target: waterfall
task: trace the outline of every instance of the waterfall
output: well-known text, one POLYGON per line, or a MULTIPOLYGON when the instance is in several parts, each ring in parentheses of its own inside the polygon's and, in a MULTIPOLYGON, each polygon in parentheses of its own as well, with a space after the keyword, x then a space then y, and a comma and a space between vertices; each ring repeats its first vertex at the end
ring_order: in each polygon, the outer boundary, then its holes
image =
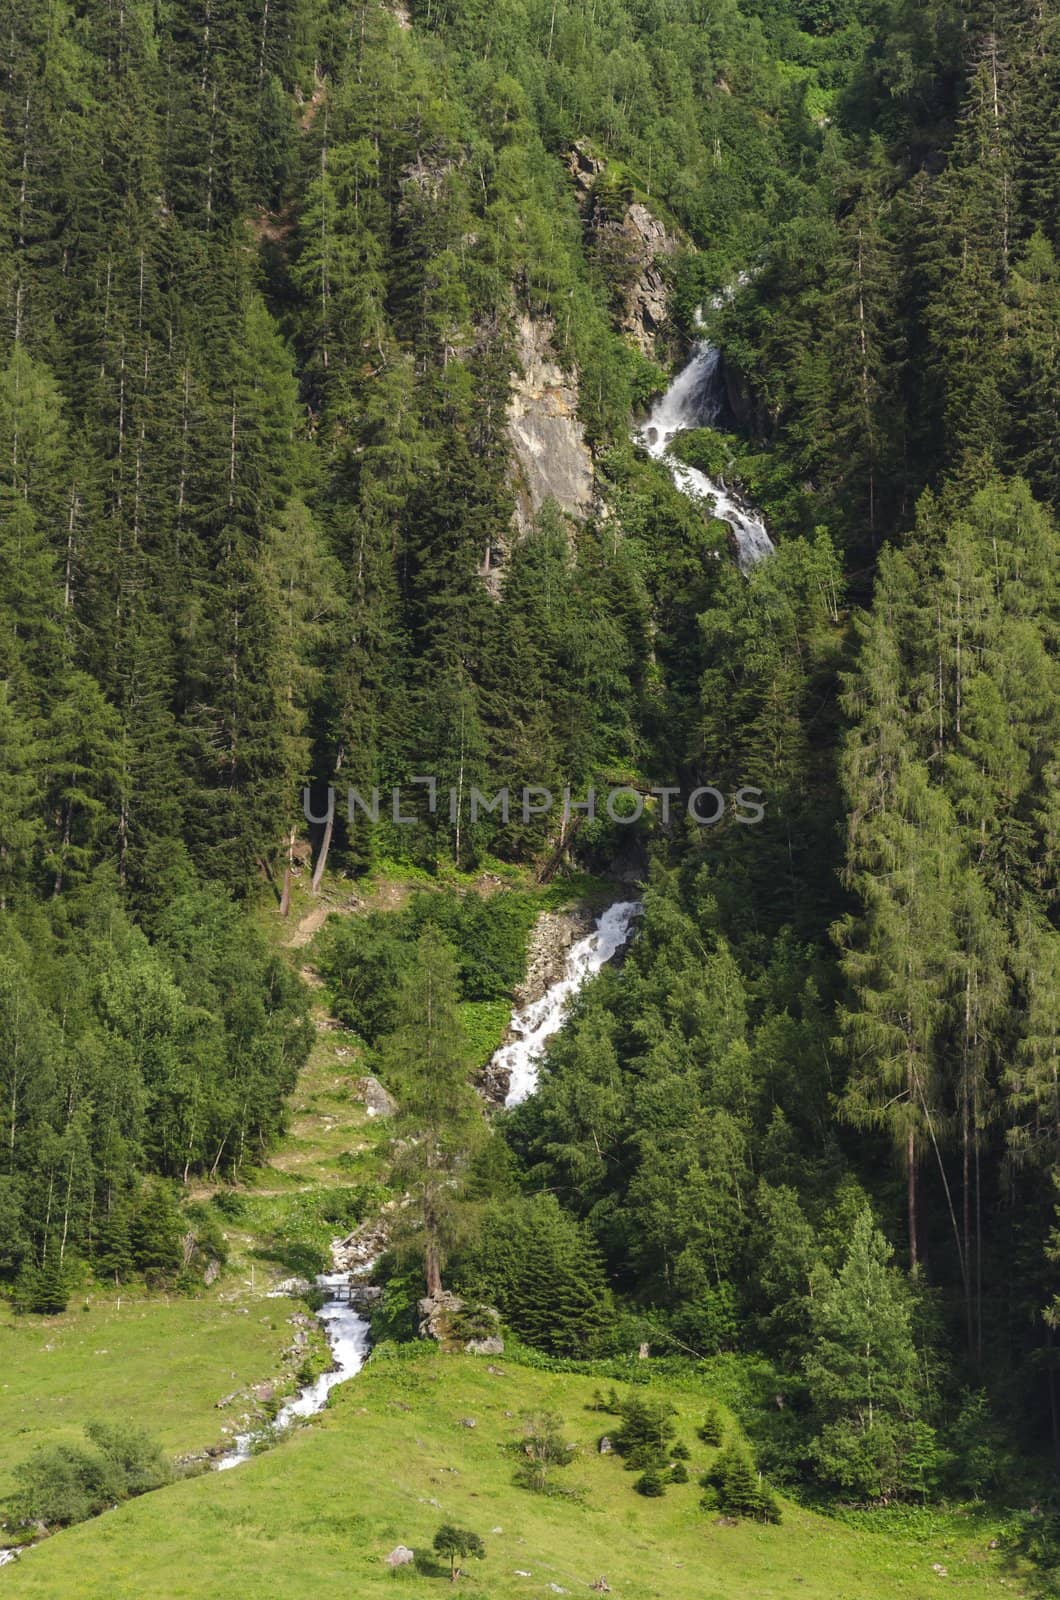
POLYGON ((697 345, 691 360, 655 404, 636 436, 653 458, 664 463, 679 490, 691 499, 708 502, 713 515, 728 524, 734 535, 740 569, 745 572, 775 549, 760 514, 721 483, 716 483, 704 473, 679 461, 667 450, 675 435, 688 429, 716 424, 724 406, 720 374, 721 352, 706 340, 697 345))
POLYGON ((496 1051, 492 1064, 495 1073, 509 1073, 509 1088, 505 1104, 510 1107, 528 1098, 536 1089, 541 1056, 547 1040, 561 1028, 571 999, 629 941, 634 921, 643 909, 638 901, 620 901, 610 906, 598 920, 594 932, 573 945, 568 953, 563 978, 551 986, 541 998, 514 1014, 511 1023, 512 1041, 496 1051))

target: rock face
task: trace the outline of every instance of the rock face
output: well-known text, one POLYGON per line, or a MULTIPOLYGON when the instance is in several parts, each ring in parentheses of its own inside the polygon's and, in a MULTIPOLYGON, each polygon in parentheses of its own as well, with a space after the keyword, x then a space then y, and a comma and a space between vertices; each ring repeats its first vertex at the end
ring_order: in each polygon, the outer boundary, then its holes
POLYGON ((513 375, 507 423, 514 453, 514 474, 517 495, 515 517, 517 534, 526 534, 545 501, 552 497, 565 515, 582 520, 592 508, 594 489, 592 460, 578 416, 577 380, 559 367, 552 344, 553 323, 546 319, 537 320, 523 314, 517 324, 517 367, 513 375))
POLYGON ((622 331, 632 336, 644 354, 650 357, 655 354, 656 339, 668 318, 668 286, 659 261, 676 254, 679 243, 644 205, 634 201, 629 207, 620 226, 637 273, 625 294, 619 321, 622 331))
POLYGON ((356 1082, 355 1093, 364 1103, 369 1117, 388 1117, 394 1115, 398 1109, 396 1101, 376 1079, 369 1075, 361 1078, 356 1082))
POLYGON ((656 339, 667 322, 669 287, 661 263, 691 245, 675 237, 644 203, 630 199, 621 217, 598 204, 598 182, 606 180, 606 163, 583 144, 577 144, 568 152, 567 167, 579 192, 579 202, 591 234, 598 238, 610 234, 613 250, 623 264, 623 275, 616 318, 620 330, 629 335, 648 358, 656 355, 656 339))
POLYGON ((365 1222, 343 1239, 333 1241, 331 1249, 334 1272, 360 1273, 369 1267, 387 1248, 389 1237, 388 1217, 384 1214, 365 1222))
POLYGON ((580 906, 570 910, 542 913, 532 930, 526 978, 516 991, 516 1006, 524 1007, 541 998, 549 987, 564 978, 568 953, 572 945, 592 932, 596 922, 596 915, 588 907, 580 906))

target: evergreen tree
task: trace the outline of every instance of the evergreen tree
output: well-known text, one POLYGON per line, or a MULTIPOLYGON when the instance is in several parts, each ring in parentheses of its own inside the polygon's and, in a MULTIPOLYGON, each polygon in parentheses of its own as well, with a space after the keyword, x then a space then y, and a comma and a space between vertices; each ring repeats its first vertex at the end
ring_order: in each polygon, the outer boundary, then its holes
POLYGON ((437 1297, 442 1291, 442 1271, 456 1235, 459 1186, 466 1174, 468 1164, 485 1131, 476 1096, 469 1081, 472 1064, 468 1043, 457 1009, 456 966, 451 950, 434 929, 426 928, 417 945, 415 965, 403 981, 397 1000, 394 1028, 381 1045, 380 1058, 385 1078, 397 1093, 401 1109, 400 1125, 409 1140, 397 1163, 411 1199, 403 1214, 403 1229, 422 1261, 428 1296, 437 1297))

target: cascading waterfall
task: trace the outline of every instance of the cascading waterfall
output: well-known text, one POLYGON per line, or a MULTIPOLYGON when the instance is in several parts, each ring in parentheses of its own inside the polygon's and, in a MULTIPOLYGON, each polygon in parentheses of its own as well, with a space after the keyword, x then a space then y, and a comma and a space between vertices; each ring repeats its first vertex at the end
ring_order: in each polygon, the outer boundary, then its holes
POLYGON ((265 1430, 237 1435, 232 1450, 217 1460, 217 1470, 228 1470, 241 1464, 251 1457, 259 1441, 280 1434, 296 1419, 310 1417, 323 1410, 332 1389, 356 1375, 361 1369, 367 1357, 370 1340, 370 1323, 350 1305, 350 1274, 326 1274, 317 1278, 317 1285, 328 1297, 316 1315, 323 1325, 334 1360, 333 1368, 319 1376, 282 1407, 273 1423, 265 1430))
POLYGON ((734 535, 740 569, 745 572, 775 549, 760 514, 721 483, 716 483, 700 470, 681 463, 667 449, 677 433, 701 426, 712 426, 721 415, 723 404, 720 369, 722 352, 705 340, 697 345, 691 360, 657 402, 636 436, 651 456, 666 466, 679 490, 691 499, 708 502, 713 515, 728 524, 734 535))
POLYGON ((496 1052, 492 1064, 494 1073, 510 1073, 506 1106, 518 1105, 536 1090, 541 1056, 547 1040, 562 1027, 570 1001, 589 979, 608 963, 629 940, 635 920, 643 909, 639 901, 620 901, 610 906, 598 920, 594 932, 573 945, 568 953, 563 978, 551 986, 542 997, 513 1015, 510 1031, 516 1036, 496 1052))

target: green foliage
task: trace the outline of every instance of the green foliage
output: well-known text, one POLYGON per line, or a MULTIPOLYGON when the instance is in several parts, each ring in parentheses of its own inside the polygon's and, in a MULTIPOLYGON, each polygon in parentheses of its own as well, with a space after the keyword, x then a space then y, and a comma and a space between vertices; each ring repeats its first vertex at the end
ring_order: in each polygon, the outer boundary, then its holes
POLYGON ((172 1475, 158 1445, 144 1431, 124 1423, 93 1422, 85 1426, 89 1446, 70 1444, 42 1446, 14 1471, 18 1487, 14 1514, 21 1525, 39 1522, 52 1529, 85 1520, 119 1501, 160 1488, 172 1475))
POLYGON ((449 1560, 451 1580, 456 1581, 458 1561, 469 1559, 484 1559, 486 1552, 482 1539, 474 1532, 446 1523, 438 1529, 433 1539, 432 1546, 436 1553, 449 1560))
POLYGON ((746 1446, 741 1442, 731 1439, 719 1453, 711 1467, 701 1480, 705 1493, 701 1504, 705 1510, 717 1509, 727 1515, 774 1523, 780 1521, 780 1508, 774 1496, 761 1481, 746 1446))
POLYGON ((528 1415, 522 1439, 512 1447, 522 1457, 516 1470, 516 1481, 523 1487, 535 1493, 552 1494, 558 1492, 552 1477, 553 1470, 570 1465, 575 1455, 575 1449, 564 1436, 562 1419, 553 1413, 541 1412, 528 1415))
POLYGON ((703 1420, 697 1431, 698 1437, 705 1443, 712 1446, 719 1446, 722 1442, 724 1434, 724 1426, 722 1417, 719 1407, 712 1402, 706 1409, 703 1420))
POLYGON ((593 1353, 603 1338, 610 1310, 610 1298, 598 1255, 582 1227, 564 1213, 550 1195, 489 1201, 476 1219, 475 1236, 454 1262, 454 1280, 461 1291, 496 1305, 505 1321, 527 1342, 556 1354, 593 1353))
POLYGON ((666 1492, 664 1477, 656 1467, 648 1467, 637 1479, 633 1486, 636 1492, 647 1498, 661 1498, 666 1492))
POLYGON ((676 1430, 673 1409, 667 1405, 630 1394, 621 1403, 619 1413, 623 1422, 613 1437, 614 1448, 624 1459, 627 1470, 645 1470, 652 1475, 666 1463, 670 1442, 676 1430))

